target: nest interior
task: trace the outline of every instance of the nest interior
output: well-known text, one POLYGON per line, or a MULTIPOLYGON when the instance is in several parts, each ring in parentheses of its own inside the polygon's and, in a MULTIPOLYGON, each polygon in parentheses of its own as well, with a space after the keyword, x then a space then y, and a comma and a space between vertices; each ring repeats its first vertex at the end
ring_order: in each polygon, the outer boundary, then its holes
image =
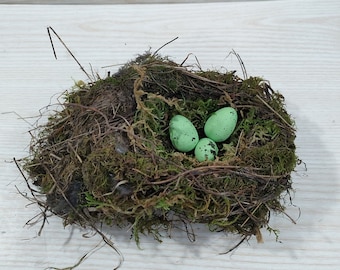
POLYGON ((125 65, 115 74, 88 84, 78 83, 76 88, 65 94, 61 110, 51 113, 47 123, 37 128, 32 139, 29 157, 25 158, 23 165, 34 185, 39 187, 39 192, 46 195, 45 205, 48 210, 64 219, 65 224, 75 223, 85 226, 101 222, 111 225, 132 226, 135 238, 138 243, 140 233, 152 233, 158 240, 161 232, 179 222, 190 223, 194 222, 207 224, 211 230, 225 231, 248 236, 256 235, 260 239, 260 228, 267 228, 271 211, 283 212, 285 208, 282 198, 291 188, 291 173, 297 162, 294 142, 295 136, 294 123, 285 108, 283 96, 272 89, 266 81, 257 77, 242 79, 233 72, 206 71, 185 67, 158 55, 147 52, 125 65), (211 113, 223 107, 234 107, 239 115, 235 131, 225 142, 218 143, 219 153, 215 161, 198 162, 192 153, 182 153, 175 150, 169 138, 169 122, 173 115, 181 114, 191 120, 202 138, 204 124, 211 113))

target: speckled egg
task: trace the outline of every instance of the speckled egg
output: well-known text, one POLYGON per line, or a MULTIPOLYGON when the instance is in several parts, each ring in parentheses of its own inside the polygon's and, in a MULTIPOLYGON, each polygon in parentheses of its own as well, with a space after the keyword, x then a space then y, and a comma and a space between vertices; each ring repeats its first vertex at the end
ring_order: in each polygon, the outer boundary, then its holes
POLYGON ((229 138, 235 129, 237 122, 237 113, 235 109, 231 107, 226 107, 218 110, 211 115, 206 122, 204 128, 205 135, 209 138, 216 142, 222 142, 229 138))
POLYGON ((218 153, 218 148, 215 142, 212 140, 208 138, 203 138, 201 139, 200 139, 196 146, 195 151, 195 156, 198 161, 203 162, 201 161, 213 160, 215 159, 218 153))
POLYGON ((189 119, 181 115, 177 115, 171 118, 169 126, 170 139, 174 147, 179 151, 184 152, 188 152, 194 149, 197 144, 199 140, 199 138, 198 133, 196 129, 189 119))

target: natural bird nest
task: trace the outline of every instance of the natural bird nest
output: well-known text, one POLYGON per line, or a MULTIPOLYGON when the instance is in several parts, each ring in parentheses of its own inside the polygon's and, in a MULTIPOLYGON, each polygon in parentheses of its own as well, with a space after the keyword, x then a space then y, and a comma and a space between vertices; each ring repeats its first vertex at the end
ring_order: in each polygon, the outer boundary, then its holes
POLYGON ((51 114, 46 124, 37 128, 33 136, 29 157, 23 160, 23 166, 41 194, 46 194, 45 209, 63 218, 66 224, 74 223, 86 226, 101 222, 111 225, 132 226, 135 239, 139 241, 139 233, 150 233, 159 239, 161 231, 179 223, 205 223, 213 230, 237 233, 245 237, 256 236, 261 241, 260 228, 267 228, 271 211, 283 213, 285 208, 282 198, 291 188, 291 173, 297 162, 294 142, 295 136, 294 123, 285 109, 283 96, 272 89, 266 81, 257 77, 241 79, 233 72, 204 71, 200 69, 189 69, 157 54, 145 53, 125 65, 115 74, 88 84, 78 83, 75 89, 65 94, 62 109, 51 114), (169 121, 175 115, 183 115, 192 121, 201 138, 204 124, 211 113, 223 107, 232 107, 237 111, 238 119, 235 131, 226 141, 218 143, 219 153, 215 160, 199 162, 191 152, 181 153, 174 148, 169 138, 169 121))

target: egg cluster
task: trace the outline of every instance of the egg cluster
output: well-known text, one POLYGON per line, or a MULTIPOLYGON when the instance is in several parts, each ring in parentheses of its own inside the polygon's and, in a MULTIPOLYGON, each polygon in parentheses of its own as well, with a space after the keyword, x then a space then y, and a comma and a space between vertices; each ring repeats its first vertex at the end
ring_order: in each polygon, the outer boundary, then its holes
POLYGON ((195 156, 198 161, 214 160, 218 154, 218 148, 216 143, 224 141, 229 138, 235 129, 237 121, 237 113, 235 109, 231 107, 224 107, 213 113, 207 120, 204 126, 204 132, 207 137, 199 139, 198 131, 189 119, 181 115, 175 115, 170 121, 169 127, 170 139, 174 148, 182 152, 188 152, 194 150, 195 156))

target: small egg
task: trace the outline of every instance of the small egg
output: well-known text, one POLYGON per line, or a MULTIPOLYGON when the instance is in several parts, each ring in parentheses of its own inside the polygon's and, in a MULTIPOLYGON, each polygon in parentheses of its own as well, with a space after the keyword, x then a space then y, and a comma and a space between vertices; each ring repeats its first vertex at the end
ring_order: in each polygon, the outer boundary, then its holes
POLYGON ((198 133, 196 129, 189 119, 181 115, 175 115, 170 121, 169 127, 170 139, 174 147, 179 151, 184 152, 188 152, 194 149, 199 140, 199 138, 198 133))
POLYGON ((226 107, 218 110, 211 115, 206 122, 204 128, 205 135, 209 138, 216 142, 222 142, 229 138, 235 129, 237 122, 237 113, 235 109, 231 107, 226 107))
POLYGON ((218 148, 215 142, 212 140, 208 138, 204 138, 200 139, 196 146, 195 151, 195 156, 197 160, 201 162, 203 161, 210 160, 214 160, 216 157, 218 153, 218 148))

